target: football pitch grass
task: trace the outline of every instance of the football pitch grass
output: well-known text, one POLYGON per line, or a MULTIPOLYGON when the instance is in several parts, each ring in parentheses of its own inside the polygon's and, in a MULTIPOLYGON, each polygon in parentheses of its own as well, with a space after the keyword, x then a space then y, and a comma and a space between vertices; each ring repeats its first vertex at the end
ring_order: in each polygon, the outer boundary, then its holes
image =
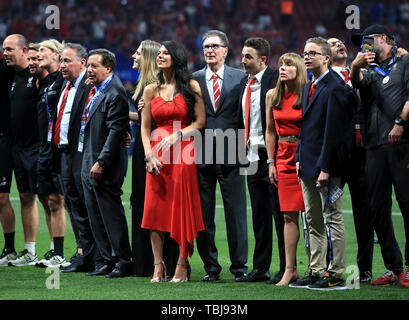
MULTIPOLYGON (((263 283, 235 283, 233 276, 229 271, 230 262, 227 245, 224 215, 219 189, 217 193, 216 226, 216 242, 219 252, 219 261, 223 268, 220 276, 222 280, 212 283, 205 283, 200 280, 205 274, 202 262, 196 250, 190 262, 192 267, 191 282, 176 284, 166 283, 150 284, 150 277, 131 277, 116 279, 107 279, 103 277, 87 277, 82 273, 60 274, 58 280, 55 273, 46 273, 46 269, 31 267, 0 267, 0 300, 230 300, 377 300, 409 300, 409 290, 398 285, 379 287, 363 284, 348 290, 325 292, 274 286, 263 283), (50 284, 55 286, 59 283, 59 289, 47 289, 50 284)), ((347 269, 344 275, 346 280, 353 277, 356 266, 356 257, 357 247, 349 192, 346 186, 343 200, 344 218, 347 237, 347 254, 346 261, 347 269)), ((49 248, 50 241, 42 207, 39 201, 40 221, 37 238, 36 250, 39 260, 49 248)), ((23 250, 24 244, 18 196, 13 180, 13 187, 10 195, 12 204, 16 214, 16 251, 23 250)), ((392 211, 396 236, 402 253, 404 249, 404 237, 403 222, 399 208, 394 199, 392 211)), ((123 188, 124 193, 122 198, 126 212, 130 237, 131 235, 131 210, 129 202, 131 191, 131 173, 129 169, 123 188)), ((306 273, 308 261, 305 250, 302 232, 297 251, 298 271, 301 277, 306 273)), ((249 246, 249 257, 248 261, 249 273, 252 269, 252 257, 254 246, 254 238, 252 228, 250 201, 247 196, 247 207, 249 246)), ((68 215, 64 250, 67 260, 75 251, 75 242, 68 215)), ((373 273, 374 279, 385 271, 379 245, 375 243, 373 265, 373 273)), ((273 257, 270 272, 273 276, 279 269, 276 235, 274 230, 273 257)), ((4 245, 4 240, 1 235, 0 242, 1 250, 4 245)))

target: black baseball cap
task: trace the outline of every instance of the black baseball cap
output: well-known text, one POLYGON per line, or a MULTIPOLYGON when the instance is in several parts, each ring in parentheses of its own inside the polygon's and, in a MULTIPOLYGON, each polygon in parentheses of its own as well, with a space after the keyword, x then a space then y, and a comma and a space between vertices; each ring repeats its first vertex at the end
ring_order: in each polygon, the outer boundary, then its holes
POLYGON ((393 33, 389 30, 383 25, 378 24, 374 24, 366 28, 362 33, 358 33, 352 34, 351 39, 352 43, 357 46, 361 46, 362 44, 362 37, 374 34, 384 34, 386 35, 393 40, 394 40, 394 38, 393 33))

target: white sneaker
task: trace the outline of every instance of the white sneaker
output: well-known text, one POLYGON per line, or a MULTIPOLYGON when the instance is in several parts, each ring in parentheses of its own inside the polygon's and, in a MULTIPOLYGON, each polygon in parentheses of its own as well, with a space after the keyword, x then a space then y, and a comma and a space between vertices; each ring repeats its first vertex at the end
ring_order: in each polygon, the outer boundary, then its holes
POLYGON ((8 266, 8 263, 13 260, 16 260, 18 257, 16 252, 10 252, 12 253, 7 252, 6 248, 4 248, 0 256, 0 266, 8 266))
POLYGON ((66 267, 70 265, 70 262, 67 262, 64 257, 62 257, 58 255, 54 255, 48 260, 43 262, 46 267, 66 267))
POLYGON ((8 265, 11 266, 21 267, 22 266, 30 266, 35 265, 38 260, 37 255, 34 254, 34 255, 27 251, 29 250, 25 249, 20 253, 20 254, 18 258, 9 262, 8 265))
POLYGON ((45 268, 47 267, 46 263, 55 255, 54 250, 50 249, 49 251, 44 254, 44 258, 41 260, 37 262, 36 262, 35 266, 38 267, 45 268))

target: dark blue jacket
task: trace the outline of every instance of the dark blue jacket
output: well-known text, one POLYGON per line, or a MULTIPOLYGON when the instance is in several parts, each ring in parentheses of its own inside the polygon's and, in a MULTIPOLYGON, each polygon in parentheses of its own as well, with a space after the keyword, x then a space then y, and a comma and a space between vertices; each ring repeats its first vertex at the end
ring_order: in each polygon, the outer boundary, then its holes
POLYGON ((330 70, 318 83, 315 92, 308 103, 308 95, 312 83, 310 82, 305 85, 303 89, 302 110, 302 118, 301 129, 296 151, 295 161, 300 163, 300 173, 303 177, 310 178, 317 178, 321 170, 327 172, 332 176, 339 176, 342 174, 343 164, 348 154, 346 137, 351 125, 351 117, 350 102, 353 96, 352 89, 342 81, 342 80, 334 71, 330 70))

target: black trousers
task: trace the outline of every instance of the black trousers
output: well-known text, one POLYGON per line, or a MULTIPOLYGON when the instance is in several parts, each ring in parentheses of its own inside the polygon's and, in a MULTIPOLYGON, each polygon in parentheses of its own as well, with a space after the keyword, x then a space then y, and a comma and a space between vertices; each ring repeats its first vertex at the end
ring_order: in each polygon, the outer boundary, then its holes
POLYGON ((82 264, 87 267, 94 268, 95 266, 95 260, 98 253, 96 249, 96 243, 91 228, 87 210, 85 204, 81 178, 81 164, 82 158, 80 153, 73 157, 67 152, 63 151, 61 155, 61 175, 63 186, 64 197, 70 209, 71 222, 77 238, 77 246, 83 249, 82 264))
POLYGON ((235 274, 239 272, 246 273, 248 268, 246 265, 248 257, 248 242, 246 197, 245 176, 240 175, 240 167, 230 167, 217 164, 213 164, 198 169, 198 179, 202 210, 205 230, 200 232, 196 240, 198 251, 204 264, 204 268, 207 274, 219 274, 222 268, 218 261, 218 253, 215 242, 215 235, 216 231, 215 220, 216 192, 216 185, 218 180, 220 186, 223 202, 225 216, 227 239, 231 264, 229 269, 231 273, 235 274))
POLYGON ((272 233, 273 227, 272 216, 275 222, 278 246, 280 262, 280 270, 285 271, 284 224, 284 220, 283 215, 280 211, 279 207, 278 192, 276 187, 272 185, 269 179, 269 172, 267 162, 267 153, 265 148, 259 150, 259 155, 260 159, 257 164, 258 168, 255 174, 247 176, 247 183, 251 201, 253 228, 255 239, 255 247, 253 257, 253 269, 269 270, 272 257, 272 252, 273 235, 272 233))
POLYGON ((351 157, 346 164, 346 173, 342 178, 342 189, 347 183, 350 192, 357 243, 358 248, 357 253, 357 264, 360 272, 368 271, 372 271, 374 230, 372 214, 369 205, 368 181, 365 171, 365 156, 366 152, 364 148, 360 147, 355 147, 352 152, 351 157))
POLYGON ((367 166, 366 169, 368 179, 370 200, 370 206, 374 221, 374 226, 378 239, 384 261, 385 267, 393 272, 400 273, 403 267, 403 260, 401 252, 395 237, 391 216, 392 200, 392 186, 394 187, 395 195, 403 217, 405 236, 406 236, 405 251, 405 264, 409 267, 409 249, 408 245, 409 231, 409 144, 402 144, 397 146, 384 145, 367 150, 366 162, 367 166))
POLYGON ((131 259, 131 251, 128 232, 128 228, 124 208, 121 201, 122 190, 120 185, 110 184, 112 185, 106 185, 102 183, 95 184, 89 177, 82 176, 82 181, 84 193, 84 197, 87 210, 89 216, 90 224, 99 252, 100 257, 95 263, 100 263, 113 265, 117 262, 129 262, 131 259))
MULTIPOLYGON (((132 263, 134 275, 139 277, 150 276, 153 274, 153 264, 154 262, 150 237, 150 230, 141 228, 144 208, 145 189, 146 179, 146 173, 144 157, 144 151, 141 136, 141 129, 137 126, 134 139, 134 147, 132 157, 132 193, 130 198, 132 209, 132 263)), ((164 241, 163 258, 166 264, 168 275, 173 276, 179 254, 179 245, 167 233, 164 241)))

